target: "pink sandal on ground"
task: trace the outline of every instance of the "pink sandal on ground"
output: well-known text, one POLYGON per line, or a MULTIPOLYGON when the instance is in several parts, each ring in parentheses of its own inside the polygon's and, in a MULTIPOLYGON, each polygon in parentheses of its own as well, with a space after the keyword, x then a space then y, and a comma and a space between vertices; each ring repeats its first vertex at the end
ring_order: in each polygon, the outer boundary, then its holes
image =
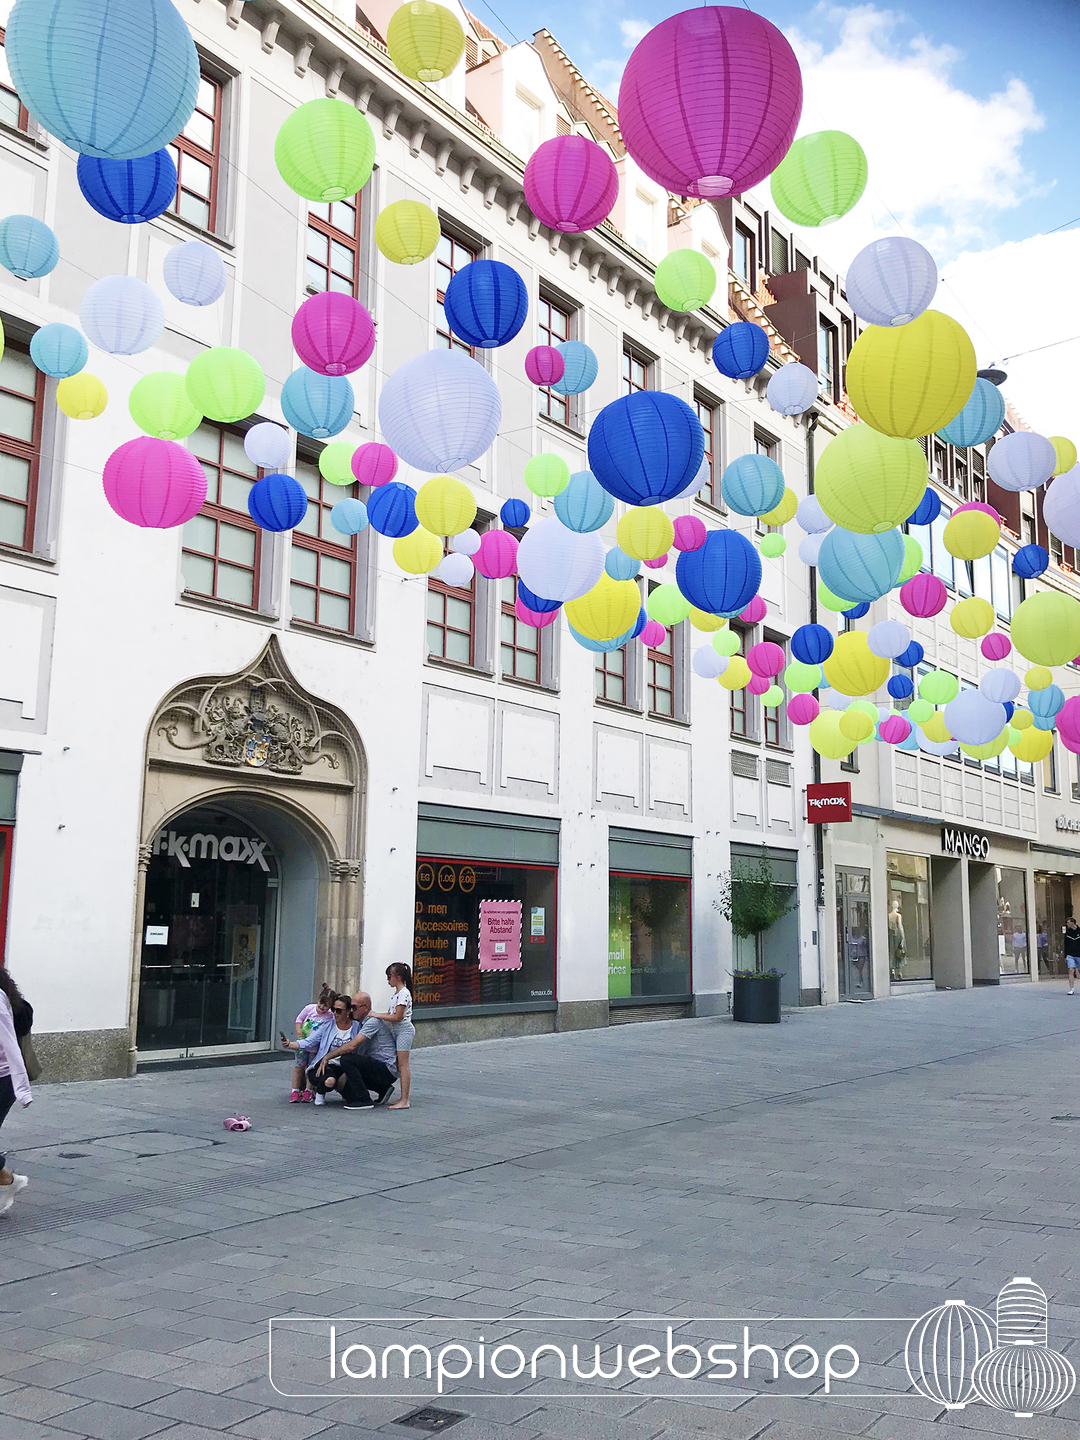
POLYGON ((224 1128, 230 1131, 248 1131, 251 1127, 251 1122, 248 1117, 238 1116, 226 1118, 223 1122, 224 1128))

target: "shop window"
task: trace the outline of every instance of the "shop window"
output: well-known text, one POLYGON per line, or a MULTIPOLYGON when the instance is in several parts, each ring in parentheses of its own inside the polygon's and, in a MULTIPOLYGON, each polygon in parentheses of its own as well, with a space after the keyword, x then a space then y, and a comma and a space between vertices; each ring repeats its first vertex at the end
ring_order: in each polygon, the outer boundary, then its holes
POLYGON ((652 361, 629 345, 625 345, 623 353, 622 380, 622 395, 628 395, 653 388, 652 381, 652 361))
POLYGON ((3 47, 5 42, 5 31, 0 27, 0 122, 8 125, 25 133, 29 132, 29 114, 19 97, 12 82, 3 47))
POLYGON ((513 577, 502 580, 501 621, 501 672, 503 677, 539 684, 541 677, 541 648, 545 631, 524 623, 517 617, 515 605, 516 581, 513 577))
POLYGON ((735 274, 742 282, 747 290, 754 292, 754 237, 751 232, 741 225, 736 225, 733 249, 733 269, 735 274))
POLYGON ((626 646, 614 651, 598 653, 595 666, 595 685, 597 697, 615 704, 625 706, 629 705, 627 683, 626 646))
POLYGON ((476 576, 472 578, 468 587, 451 587, 432 575, 428 583, 427 616, 427 644, 429 657, 439 659, 466 666, 474 666, 476 650, 476 576))
POLYGON ((478 250, 444 233, 439 240, 436 255, 436 348, 457 348, 470 355, 474 355, 474 349, 462 340, 452 335, 444 308, 445 292, 450 281, 459 270, 477 258, 478 250))
POLYGON ((613 870, 609 877, 609 998, 613 1000, 633 998, 683 998, 692 994, 690 878, 618 873, 613 870))
POLYGON ((322 204, 311 203, 308 212, 306 263, 306 281, 308 288, 316 292, 335 291, 357 298, 360 294, 361 272, 361 245, 360 234, 361 218, 360 199, 359 195, 349 199, 322 204))
MULTIPOLYGON (((570 312, 541 295, 538 308, 538 345, 556 347, 570 338, 571 317, 570 312)), ((539 413, 569 427, 571 416, 570 406, 571 397, 554 391, 549 385, 539 389, 539 413)))
POLYGON ((1014 868, 996 867, 998 903, 998 938, 1000 971, 1004 974, 1027 974, 1030 970, 1030 962, 1026 905, 1026 871, 1014 868))
POLYGON ((9 342, 0 358, 0 545, 26 551, 33 551, 38 498, 45 378, 35 367, 27 351, 9 342))
POLYGON ((721 482, 722 461, 720 445, 721 408, 711 399, 695 393, 695 406, 704 437, 704 453, 702 471, 703 481, 698 497, 726 514, 721 495, 721 482))
POLYGON ((258 608, 263 534, 247 512, 248 496, 259 472, 245 454, 241 433, 205 423, 190 437, 189 446, 200 461, 207 478, 207 500, 200 513, 183 526, 182 574, 185 592, 208 597, 251 609, 258 608))
POLYGON ((355 495, 359 487, 333 486, 321 476, 316 462, 299 460, 296 467, 296 477, 308 495, 308 511, 293 531, 290 588, 292 620, 346 633, 353 633, 355 626, 358 536, 344 536, 332 526, 330 516, 333 506, 346 495, 355 495))
POLYGON ((216 231, 219 206, 219 177, 221 158, 224 85, 205 73, 201 76, 195 109, 185 128, 168 148, 178 171, 177 196, 171 209, 183 219, 206 231, 216 231))
POLYGON ((888 905, 887 926, 889 949, 890 977, 893 982, 932 979, 931 903, 929 861, 924 857, 887 852, 888 905))
POLYGON ((787 273, 789 266, 789 247, 788 240, 774 229, 770 233, 770 247, 771 274, 778 275, 787 273))

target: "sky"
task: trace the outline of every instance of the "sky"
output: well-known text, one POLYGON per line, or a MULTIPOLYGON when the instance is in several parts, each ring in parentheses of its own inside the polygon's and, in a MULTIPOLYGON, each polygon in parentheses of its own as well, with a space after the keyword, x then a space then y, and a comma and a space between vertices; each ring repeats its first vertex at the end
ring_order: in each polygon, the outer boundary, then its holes
MULTIPOLYGON (((980 366, 998 361, 1010 375, 1003 390, 1027 422, 1044 433, 1068 435, 1080 444, 1080 167, 1076 96, 1080 81, 1080 0, 912 0, 905 4, 808 3, 804 0, 748 0, 751 7, 784 31, 799 57, 804 79, 804 108, 799 134, 835 127, 856 136, 867 153, 870 175, 866 194, 849 217, 808 235, 817 254, 842 269, 871 238, 900 233, 913 236, 933 252, 943 279, 934 306, 953 315, 971 335, 980 366)), ((466 0, 475 14, 509 42, 548 27, 590 81, 617 103, 619 79, 631 49, 652 25, 687 5, 654 0, 602 0, 582 6, 579 0, 492 0, 466 0)))

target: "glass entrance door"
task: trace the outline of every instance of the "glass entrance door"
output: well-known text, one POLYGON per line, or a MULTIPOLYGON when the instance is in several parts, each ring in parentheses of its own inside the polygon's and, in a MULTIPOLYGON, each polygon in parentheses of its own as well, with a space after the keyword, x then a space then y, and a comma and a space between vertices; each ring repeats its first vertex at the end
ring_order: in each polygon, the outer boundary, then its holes
POLYGON ((872 996, 870 874, 867 870, 836 869, 836 888, 839 995, 845 998, 864 998, 872 996))

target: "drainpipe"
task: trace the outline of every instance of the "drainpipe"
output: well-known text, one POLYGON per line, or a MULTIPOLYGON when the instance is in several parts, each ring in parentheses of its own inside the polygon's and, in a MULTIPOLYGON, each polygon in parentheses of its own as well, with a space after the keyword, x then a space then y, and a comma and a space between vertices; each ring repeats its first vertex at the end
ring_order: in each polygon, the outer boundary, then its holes
MULTIPOLYGON (((824 954, 823 939, 825 894, 823 828, 820 824, 814 826, 817 875, 816 892, 817 924, 816 928, 819 983, 819 1004, 824 1005, 824 954)), ((815 434, 821 416, 817 410, 811 410, 806 434, 806 456, 808 493, 814 493, 815 444, 815 434)), ((818 608, 816 589, 816 568, 809 571, 810 580, 809 601, 810 624, 817 624, 818 608)), ((815 784, 821 782, 821 761, 817 751, 813 751, 813 775, 815 784)))

